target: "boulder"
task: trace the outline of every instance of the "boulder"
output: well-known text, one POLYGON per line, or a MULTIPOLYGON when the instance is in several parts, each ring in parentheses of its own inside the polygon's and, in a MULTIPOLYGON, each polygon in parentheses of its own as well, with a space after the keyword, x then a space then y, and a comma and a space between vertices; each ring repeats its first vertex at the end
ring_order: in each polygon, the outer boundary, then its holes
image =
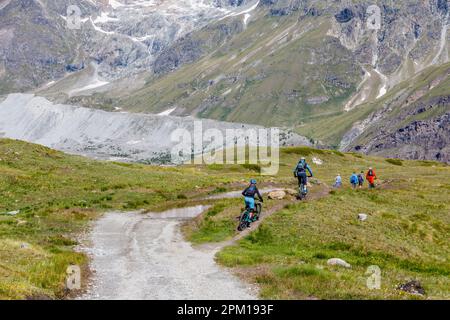
POLYGON ((288 195, 293 196, 297 196, 298 192, 297 190, 291 189, 286 189, 284 190, 288 195))
POLYGON ((323 165, 323 160, 314 157, 312 160, 314 164, 319 165, 323 165))
POLYGON ((329 259, 327 262, 328 265, 333 266, 340 266, 346 268, 351 268, 351 265, 345 261, 341 259, 337 258, 332 258, 334 259, 329 259))
POLYGON ((15 211, 7 212, 6 215, 10 215, 14 216, 20 213, 20 210, 15 211))
POLYGON ((17 226, 21 226, 27 224, 27 221, 23 220, 18 220, 17 225, 17 226))
POLYGON ((398 287, 397 289, 402 291, 407 292, 411 294, 420 295, 424 295, 425 293, 425 291, 420 282, 415 280, 413 280, 399 286, 398 287))
POLYGON ((283 200, 286 196, 286 192, 282 190, 276 190, 278 191, 273 191, 268 194, 268 198, 272 200, 283 200))
POLYGON ((368 217, 367 214, 364 214, 362 213, 358 215, 358 220, 362 221, 366 221, 368 217))
POLYGON ((30 245, 27 243, 22 243, 20 246, 21 249, 26 249, 30 248, 30 245))

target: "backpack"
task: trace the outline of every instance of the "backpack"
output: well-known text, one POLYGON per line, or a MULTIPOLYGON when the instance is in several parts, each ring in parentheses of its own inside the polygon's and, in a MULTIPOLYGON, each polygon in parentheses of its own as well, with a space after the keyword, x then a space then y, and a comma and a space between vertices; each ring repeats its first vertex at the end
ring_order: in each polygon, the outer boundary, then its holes
POLYGON ((300 161, 297 166, 296 171, 297 172, 301 172, 306 171, 306 166, 307 166, 306 162, 302 161, 300 161))
POLYGON ((359 180, 357 176, 356 175, 352 175, 350 181, 352 184, 357 184, 359 180))
POLYGON ((249 197, 254 197, 256 193, 256 186, 252 186, 248 187, 245 191, 244 196, 249 197))

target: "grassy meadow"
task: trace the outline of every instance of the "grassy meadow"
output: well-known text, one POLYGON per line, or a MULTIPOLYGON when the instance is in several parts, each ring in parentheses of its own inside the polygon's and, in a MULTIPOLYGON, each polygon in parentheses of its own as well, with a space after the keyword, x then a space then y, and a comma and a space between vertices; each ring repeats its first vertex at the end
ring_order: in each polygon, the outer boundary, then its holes
MULTIPOLYGON (((262 298, 277 299, 354 299, 449 298, 449 213, 450 167, 435 162, 389 160, 339 152, 304 148, 281 149, 280 172, 277 177, 259 177, 261 186, 296 188, 296 183, 291 170, 301 155, 308 158, 315 174, 310 200, 302 203, 284 199, 281 208, 264 220, 258 229, 217 254, 217 262, 232 269, 246 280, 258 284, 262 298), (365 170, 371 165, 377 170, 379 187, 375 190, 351 190, 347 181, 353 171, 365 170), (378 265, 382 271, 382 290, 370 290, 365 286, 367 266, 378 265), (411 279, 420 280, 427 294, 421 297, 400 292, 395 287, 411 279), (342 258, 352 265, 351 269, 327 266, 328 258, 342 258), (339 172, 345 181, 343 189, 333 191, 330 187, 339 172), (360 222, 357 218, 358 213, 367 213, 368 221, 360 222), (322 166, 311 164, 314 157, 324 161, 322 166)), ((249 165, 161 167, 98 161, 64 154, 41 146, 0 138, 0 299, 65 298, 64 282, 66 268, 73 263, 87 267, 87 257, 75 251, 81 237, 88 231, 89 223, 106 211, 163 210, 168 208, 203 203, 211 205, 209 211, 182 227, 186 237, 195 245, 230 241, 237 235, 235 218, 242 208, 242 199, 202 200, 206 196, 243 188, 251 177, 258 177, 258 167, 249 165), (17 215, 7 214, 19 210, 17 215)), ((282 202, 265 200, 265 211, 274 210, 282 202)))

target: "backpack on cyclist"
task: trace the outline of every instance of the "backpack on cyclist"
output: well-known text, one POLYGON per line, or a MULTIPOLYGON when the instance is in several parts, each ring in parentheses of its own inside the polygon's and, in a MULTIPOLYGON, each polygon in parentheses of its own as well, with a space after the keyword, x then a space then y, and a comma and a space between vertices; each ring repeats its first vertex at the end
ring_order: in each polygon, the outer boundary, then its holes
POLYGON ((297 166, 294 172, 294 176, 297 177, 298 177, 298 174, 306 171, 306 167, 307 165, 305 161, 300 161, 297 165, 297 166))
POLYGON ((249 187, 245 190, 245 191, 243 195, 246 197, 254 197, 256 193, 257 188, 255 188, 257 187, 253 185, 249 187))

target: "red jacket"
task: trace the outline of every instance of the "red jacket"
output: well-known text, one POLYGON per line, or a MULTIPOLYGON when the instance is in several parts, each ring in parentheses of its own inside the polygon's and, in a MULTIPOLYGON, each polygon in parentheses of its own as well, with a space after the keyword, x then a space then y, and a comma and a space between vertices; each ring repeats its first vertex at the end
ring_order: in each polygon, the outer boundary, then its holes
POLYGON ((367 181, 371 184, 375 184, 374 183, 377 178, 376 174, 374 170, 369 170, 367 173, 366 177, 367 181), (370 174, 371 172, 369 171, 372 171, 372 174, 370 174))

